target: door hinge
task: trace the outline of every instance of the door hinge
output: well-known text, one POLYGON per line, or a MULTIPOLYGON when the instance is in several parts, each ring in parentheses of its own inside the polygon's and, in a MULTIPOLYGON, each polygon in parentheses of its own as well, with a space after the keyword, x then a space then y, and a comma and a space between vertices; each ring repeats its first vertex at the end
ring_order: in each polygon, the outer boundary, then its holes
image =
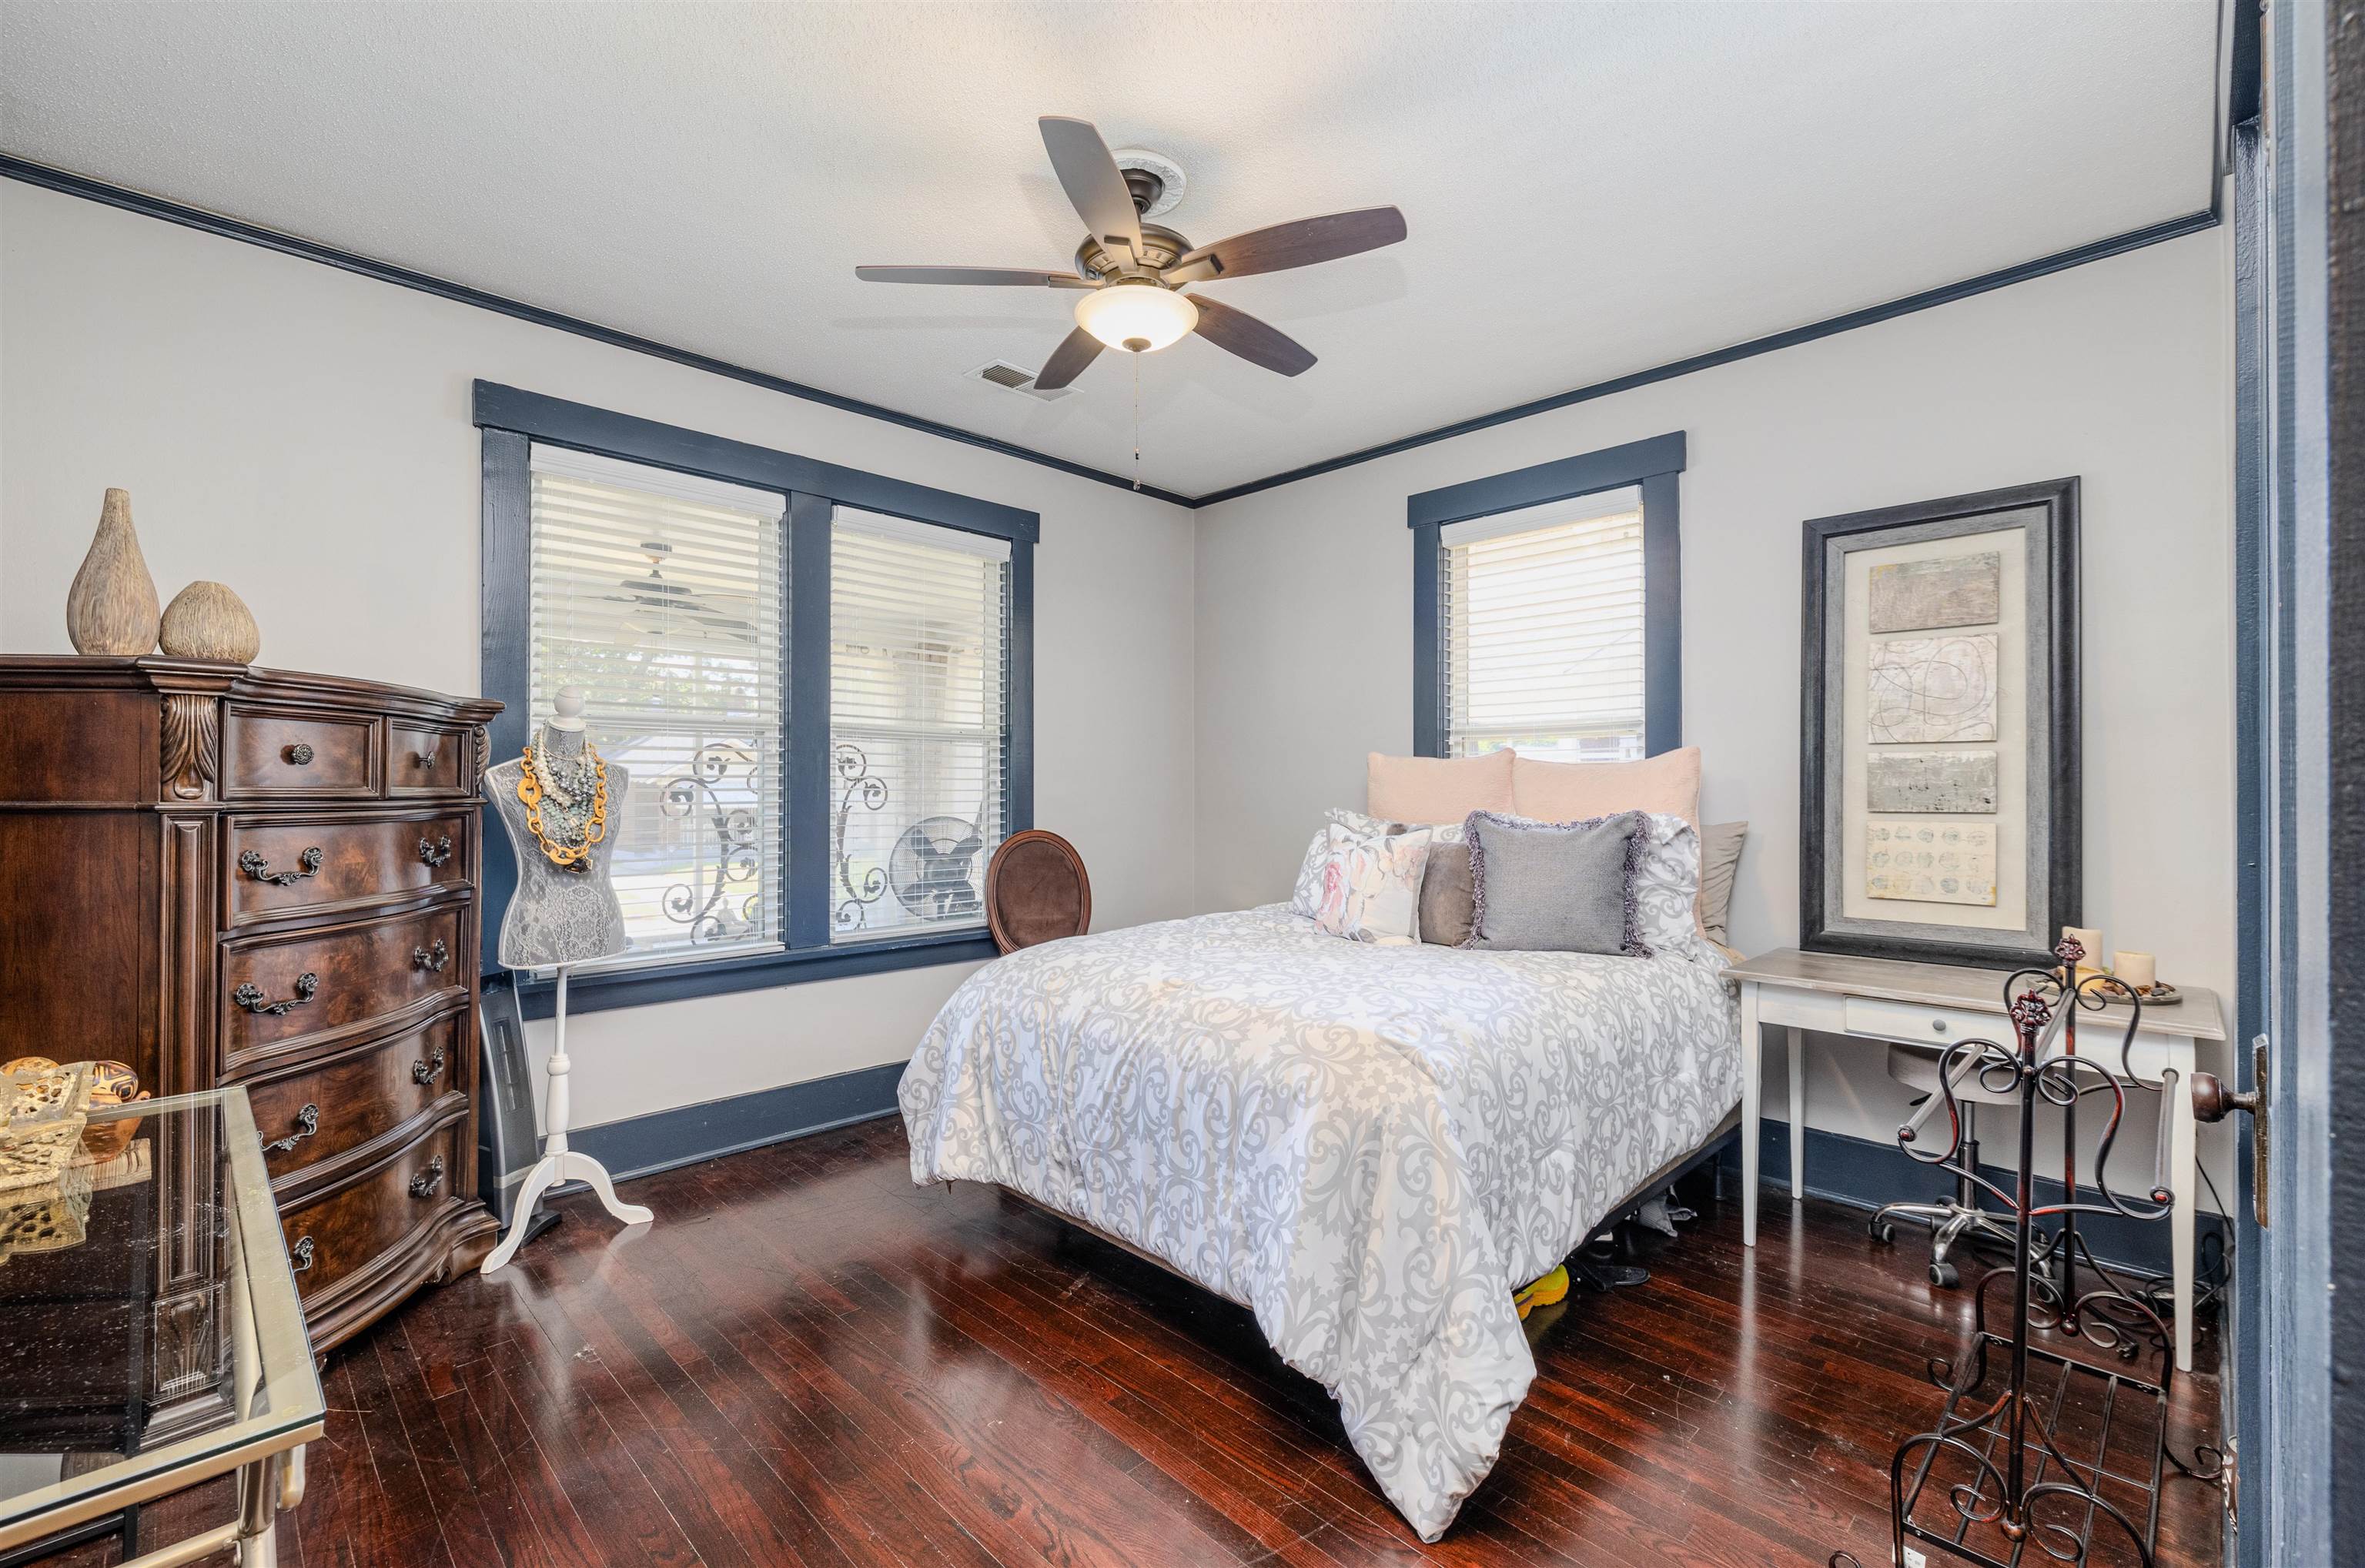
POLYGON ((2262 1033, 2252 1040, 2252 1089, 2247 1092, 2231 1092, 2214 1074, 2194 1072, 2191 1090, 2196 1120, 2215 1123, 2238 1111, 2252 1115, 2252 1192, 2256 1222, 2262 1230, 2270 1225, 2270 1137, 2269 1106, 2270 1064, 2270 1037, 2262 1033))

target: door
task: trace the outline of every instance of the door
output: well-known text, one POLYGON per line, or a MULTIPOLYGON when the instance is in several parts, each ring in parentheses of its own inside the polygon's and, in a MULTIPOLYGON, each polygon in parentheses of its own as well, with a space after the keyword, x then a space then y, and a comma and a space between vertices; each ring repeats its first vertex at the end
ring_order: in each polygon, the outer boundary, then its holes
MULTIPOLYGON (((2327 15, 2320 0, 2275 0, 2268 17, 2265 128, 2236 132, 2236 602, 2240 741, 2241 952, 2237 1071, 2269 1098, 2268 1158, 2252 1176, 2255 1126, 2239 1127, 2242 1191, 2236 1217, 2235 1291, 2229 1316, 2237 1476, 2236 1561, 2249 1568, 2334 1562, 2334 1500, 2365 1461, 2334 1447, 2333 1288, 2365 1289, 2355 1250, 2358 1215, 2334 1215, 2335 1160, 2359 1161, 2331 1139, 2336 1117, 2355 1126, 2357 1102, 2336 1099, 2334 956, 2359 924, 2355 822, 2365 803, 2336 788, 2354 767, 2359 698, 2337 672, 2357 669, 2365 635, 2356 595, 2356 525, 2344 547, 2335 498, 2337 377, 2357 368, 2331 352, 2328 94, 2327 15), (2265 1082, 2251 1082, 2247 1041, 2270 1045, 2265 1082), (2257 1223, 2261 1184, 2269 1224, 2257 1223)), ((2359 1043, 2348 1040, 2346 1073, 2356 1094, 2359 1043)), ((2339 183, 2359 185, 2353 162, 2339 183)))

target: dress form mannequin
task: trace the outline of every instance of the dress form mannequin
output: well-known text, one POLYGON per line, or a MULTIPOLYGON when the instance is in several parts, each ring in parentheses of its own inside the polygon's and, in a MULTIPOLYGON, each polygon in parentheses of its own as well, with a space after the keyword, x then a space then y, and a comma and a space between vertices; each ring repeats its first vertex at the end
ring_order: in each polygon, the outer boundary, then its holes
MULTIPOLYGON (((510 838, 519 868, 519 884, 505 914, 499 946, 500 963, 513 969, 556 969, 553 1051, 548 1060, 544 1153, 521 1187, 509 1232, 481 1267, 486 1275, 502 1268, 527 1238, 536 1204, 548 1188, 573 1178, 588 1182, 610 1213, 627 1225, 649 1222, 650 1209, 621 1202, 604 1168, 595 1158, 569 1149, 566 1027, 569 972, 572 966, 621 953, 627 945, 622 915, 608 873, 616 835, 603 831, 570 865, 555 862, 537 834, 519 790, 529 769, 521 757, 488 767, 482 787, 510 838)), ((559 822, 558 799, 544 771, 565 777, 582 761, 588 747, 581 693, 573 687, 562 689, 532 745, 535 781, 541 790, 545 834, 559 822)), ((606 799, 620 809, 630 782, 625 768, 604 766, 606 799)))

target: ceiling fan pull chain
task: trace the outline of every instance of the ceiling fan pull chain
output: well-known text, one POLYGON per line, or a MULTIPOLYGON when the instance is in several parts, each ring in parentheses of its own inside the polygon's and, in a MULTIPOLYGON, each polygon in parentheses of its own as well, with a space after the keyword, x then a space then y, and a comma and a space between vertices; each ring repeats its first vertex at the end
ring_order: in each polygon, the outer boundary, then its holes
POLYGON ((1137 352, 1132 356, 1134 389, 1134 491, 1141 490, 1140 465, 1140 371, 1141 354, 1137 352))

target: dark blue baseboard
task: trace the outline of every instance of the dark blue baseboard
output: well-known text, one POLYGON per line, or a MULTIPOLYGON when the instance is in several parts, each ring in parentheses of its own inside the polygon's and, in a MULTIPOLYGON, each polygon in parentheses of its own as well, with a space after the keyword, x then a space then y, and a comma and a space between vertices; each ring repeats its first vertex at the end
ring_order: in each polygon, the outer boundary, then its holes
MULTIPOLYGON (((1952 1176, 1914 1160, 1896 1146, 1810 1127, 1807 1133, 1806 1186, 1809 1194, 1868 1211, 1891 1202, 1933 1200, 1952 1195, 1952 1176)), ((2098 1260, 2120 1268, 2164 1275, 2170 1268, 2170 1245, 2166 1223, 2146 1223, 2110 1215, 2081 1215, 2078 1226, 2098 1260)), ((1790 1126, 1771 1120, 1761 1123, 1760 1189, 1788 1195, 1790 1126)), ((2225 1240, 2223 1217, 2203 1209, 2196 1215, 2197 1268, 2204 1282, 2225 1240)), ((2034 1184, 2040 1204, 2061 1203, 2067 1189, 2060 1182, 2039 1177, 2034 1184)), ((1989 1180, 2010 1191, 2013 1173, 1982 1160, 1981 1167, 1989 1180)), ((1722 1153, 1724 1167, 1738 1181, 1741 1150, 1737 1140, 1722 1153)), ((2088 1189, 2085 1201, 2101 1201, 2088 1189)))
POLYGON ((894 1062, 726 1099, 683 1106, 576 1130, 570 1136, 571 1146, 599 1159, 617 1180, 648 1174, 894 1113, 903 1062, 894 1062))

